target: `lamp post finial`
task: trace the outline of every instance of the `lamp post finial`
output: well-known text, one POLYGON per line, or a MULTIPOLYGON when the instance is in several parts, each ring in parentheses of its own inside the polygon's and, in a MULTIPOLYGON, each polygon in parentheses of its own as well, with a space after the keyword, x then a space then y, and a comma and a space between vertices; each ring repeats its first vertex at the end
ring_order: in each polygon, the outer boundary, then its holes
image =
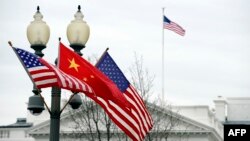
POLYGON ((82 6, 78 5, 78 11, 81 11, 81 7, 82 6))
POLYGON ((38 5, 37 7, 37 12, 41 11, 40 10, 40 7, 38 5))

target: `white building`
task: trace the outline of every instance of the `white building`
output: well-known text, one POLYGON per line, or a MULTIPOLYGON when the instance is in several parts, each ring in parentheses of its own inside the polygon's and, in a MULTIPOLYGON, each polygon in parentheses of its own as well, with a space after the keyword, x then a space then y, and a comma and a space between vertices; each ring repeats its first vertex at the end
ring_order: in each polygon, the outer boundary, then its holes
POLYGON ((215 114, 216 116, 222 123, 227 124, 243 124, 250 125, 250 97, 231 97, 226 99, 222 97, 219 96, 218 99, 214 100, 215 106, 215 114))
MULTIPOLYGON (((173 106, 162 108, 152 104, 149 105, 149 110, 150 110, 155 121, 158 121, 159 118, 164 119, 159 122, 155 122, 154 129, 150 132, 151 140, 155 140, 160 138, 164 141, 164 140, 173 141, 223 141, 223 124, 234 123, 238 122, 248 124, 250 123, 250 110, 248 110, 250 107, 250 98, 229 98, 225 99, 220 97, 214 101, 215 105, 215 110, 211 111, 208 106, 173 106), (174 123, 174 126, 172 126, 168 123, 174 123), (170 126, 167 129, 166 126, 170 126)), ((29 127, 23 127, 21 128, 17 126, 0 126, 0 141, 21 141, 25 140, 36 141, 48 141, 49 135, 50 124, 48 112, 45 110, 41 116, 34 116, 28 115, 27 122, 25 121, 23 125, 30 125, 29 127), (31 121, 34 125, 31 127, 31 121), (31 135, 34 138, 30 138, 31 135)), ((63 141, 80 140, 76 138, 75 134, 82 134, 81 139, 82 140, 88 140, 88 137, 91 135, 88 130, 87 127, 82 129, 82 133, 76 131, 74 128, 76 124, 73 120, 69 112, 65 112, 61 117, 60 136, 60 140, 63 141)), ((118 130, 111 140, 115 141, 119 139, 125 140, 125 136, 118 130)), ((105 133, 106 135, 105 124, 100 129, 103 135, 102 138, 106 138, 105 133)), ((17 122, 19 126, 21 121, 17 122)))
POLYGON ((17 119, 16 123, 4 126, 0 126, 0 141, 34 141, 34 139, 28 135, 27 130, 31 128, 33 124, 26 121, 26 118, 17 118, 17 119))
MULTIPOLYGON (((163 141, 166 139, 169 141, 179 141, 183 140, 188 141, 222 141, 223 132, 223 128, 222 124, 215 119, 214 116, 208 108, 207 106, 203 106, 185 107, 182 111, 182 107, 178 108, 183 113, 178 115, 178 112, 171 111, 166 108, 161 108, 155 105, 150 104, 149 108, 155 121, 155 128, 151 132, 151 140, 161 139, 163 141), (192 119, 192 116, 184 116, 185 111, 191 115, 193 111, 199 113, 199 117, 192 119), (163 119, 159 122, 156 122, 159 118, 163 119), (168 123, 176 124, 172 126, 168 123), (167 128, 170 131, 166 131, 167 128)), ((66 113, 61 116, 60 139, 62 141, 88 140, 91 135, 88 130, 87 127, 81 131, 82 133, 81 139, 75 138, 74 134, 79 134, 79 131, 74 130, 74 128, 77 123, 73 122, 70 113, 66 113)), ((36 125, 29 129, 29 134, 34 137, 36 141, 47 141, 49 137, 50 121, 46 119, 46 121, 36 125)), ((120 139, 125 140, 125 136, 118 130, 118 135, 114 135, 111 139, 112 141, 116 141, 120 139)), ((106 131, 104 125, 100 126, 100 130, 103 134, 102 138, 105 138, 106 131)), ((94 128, 91 130, 95 130, 94 128)), ((97 136, 95 135, 97 140, 97 136)))

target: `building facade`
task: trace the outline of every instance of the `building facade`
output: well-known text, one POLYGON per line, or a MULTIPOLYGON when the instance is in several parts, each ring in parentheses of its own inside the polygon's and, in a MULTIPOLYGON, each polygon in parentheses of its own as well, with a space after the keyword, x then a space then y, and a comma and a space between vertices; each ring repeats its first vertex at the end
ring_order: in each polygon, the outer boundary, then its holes
POLYGON ((34 125, 32 123, 27 122, 26 118, 17 118, 17 119, 16 123, 4 126, 0 126, 0 141, 35 141, 34 138, 30 137, 30 136, 27 131, 34 125))
MULTIPOLYGON (((239 123, 250 124, 250 111, 248 110, 250 107, 250 98, 225 98, 219 97, 214 101, 216 109, 212 110, 207 106, 198 105, 194 106, 171 106, 163 107, 152 104, 148 104, 148 108, 154 120, 154 127, 145 140, 150 140, 155 141, 159 140, 164 141, 223 141, 223 124, 232 124, 239 123)), ((106 126, 108 125, 103 122, 104 117, 99 117, 100 121, 98 124, 98 130, 97 130, 94 122, 90 120, 89 125, 77 122, 86 117, 86 112, 79 110, 75 112, 65 111, 61 117, 60 136, 60 141, 78 141, 99 140, 99 136, 103 140, 107 140, 107 136, 110 136, 110 141, 125 140, 129 140, 120 130, 111 125, 109 134, 107 133, 106 126), (75 116, 79 114, 82 116, 75 116), (81 128, 80 130, 75 127, 81 128)), ((33 116, 28 113, 27 119, 19 118, 16 123, 5 126, 0 126, 0 141, 48 141, 49 137, 49 132, 50 126, 49 115, 47 111, 45 111, 39 116, 33 116)))
POLYGON ((218 119, 225 125, 232 125, 236 124, 246 125, 250 125, 250 97, 236 97, 224 98, 220 96, 215 100, 214 99, 215 107, 215 114, 218 119))
MULTIPOLYGON (((145 140, 154 141, 158 140, 165 141, 223 141, 223 125, 216 119, 214 114, 209 110, 208 106, 168 106, 163 108, 159 106, 152 104, 148 104, 148 108, 154 120, 154 127, 149 134, 145 140)), ((107 132, 105 123, 102 121, 99 122, 98 132, 95 126, 95 122, 90 122, 91 129, 87 124, 76 122, 79 118, 86 119, 84 113, 80 110, 75 113, 66 112, 61 116, 60 137, 60 141, 78 141, 99 140, 99 135, 101 138, 101 140, 107 140, 108 133, 107 132), (80 130, 75 129, 80 123, 82 126, 80 130), (80 112, 81 116, 77 116, 80 112), (73 120, 72 115, 74 118, 73 120)), ((37 141, 47 141, 49 137, 50 121, 46 120, 43 122, 39 123, 32 127, 28 131, 29 135, 33 137, 37 141)), ((111 125, 109 136, 110 136, 109 140, 113 141, 122 140, 129 140, 120 130, 112 126, 111 125)), ((98 118, 102 119, 105 117, 100 117, 98 118)))

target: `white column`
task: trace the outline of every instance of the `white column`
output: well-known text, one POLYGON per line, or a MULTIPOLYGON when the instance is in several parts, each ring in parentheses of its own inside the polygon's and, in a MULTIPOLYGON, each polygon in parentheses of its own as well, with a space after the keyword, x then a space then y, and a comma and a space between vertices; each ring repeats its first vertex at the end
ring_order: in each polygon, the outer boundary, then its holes
POLYGON ((226 118, 227 103, 225 99, 223 97, 219 96, 218 97, 218 98, 214 100, 215 108, 215 115, 218 120, 222 122, 225 122, 226 118))

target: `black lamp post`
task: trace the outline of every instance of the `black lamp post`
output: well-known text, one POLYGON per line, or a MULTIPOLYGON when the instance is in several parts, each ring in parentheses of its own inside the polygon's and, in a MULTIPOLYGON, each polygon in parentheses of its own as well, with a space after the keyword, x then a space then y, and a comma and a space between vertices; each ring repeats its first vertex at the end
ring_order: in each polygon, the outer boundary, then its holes
MULTIPOLYGON (((37 11, 34 16, 34 21, 31 22, 27 29, 27 37, 31 45, 31 48, 35 50, 35 54, 41 57, 45 56, 41 51, 46 48, 46 45, 49 39, 50 34, 50 30, 48 25, 42 20, 43 16, 40 12, 39 5, 37 11)), ((80 51, 84 48, 87 41, 89 37, 89 27, 83 19, 83 15, 80 8, 82 7, 78 6, 78 10, 75 15, 75 19, 71 21, 67 28, 67 36, 71 46, 74 50, 74 51, 80 55, 83 55, 80 51)), ((61 89, 57 87, 52 87, 51 96, 51 110, 48 109, 50 113, 50 141, 59 141, 60 133, 60 117, 62 110, 60 106, 61 98, 61 89)), ((28 109, 31 113, 35 115, 39 115, 44 109, 44 103, 46 104, 43 98, 39 96, 41 91, 34 86, 33 90, 34 96, 29 97, 28 109)), ((69 103, 73 109, 77 109, 81 105, 82 101, 80 96, 78 94, 74 93, 70 99, 69 103)))

